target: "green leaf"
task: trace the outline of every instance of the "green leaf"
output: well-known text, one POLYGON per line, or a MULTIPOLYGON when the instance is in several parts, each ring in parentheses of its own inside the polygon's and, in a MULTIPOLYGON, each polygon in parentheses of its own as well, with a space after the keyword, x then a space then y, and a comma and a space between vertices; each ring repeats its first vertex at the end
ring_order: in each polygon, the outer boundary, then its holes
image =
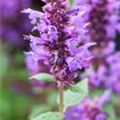
POLYGON ((51 108, 47 105, 38 105, 33 107, 29 116, 29 119, 31 119, 39 115, 40 114, 41 114, 50 110, 51 108))
POLYGON ((69 90, 67 90, 64 94, 64 103, 65 109, 68 107, 76 105, 80 103, 80 101, 81 103, 83 99, 84 99, 86 95, 87 94, 81 93, 76 92, 76 93, 69 90))
POLYGON ((76 85, 86 94, 88 94, 89 91, 88 86, 88 79, 85 79, 83 80, 76 85))
POLYGON ((54 80, 54 77, 51 75, 47 73, 40 73, 38 74, 37 74, 29 78, 30 79, 35 79, 46 82, 50 82, 54 80))
POLYGON ((48 113, 44 113, 30 120, 60 120, 64 118, 63 114, 62 114, 58 112, 46 112, 48 113))
POLYGON ((69 89, 73 92, 83 93, 88 94, 89 90, 88 89, 88 81, 89 80, 85 79, 81 81, 75 85, 69 87, 69 89))
POLYGON ((81 103, 86 96, 87 96, 88 92, 88 81, 89 80, 85 79, 81 81, 75 85, 74 85, 70 87, 69 88, 68 90, 64 92, 64 105, 65 109, 68 107, 73 106, 79 104, 80 104, 80 101, 81 103))
POLYGON ((78 86, 74 85, 72 86, 70 86, 69 89, 70 90, 73 92, 79 92, 77 93, 82 92, 83 92, 78 86))

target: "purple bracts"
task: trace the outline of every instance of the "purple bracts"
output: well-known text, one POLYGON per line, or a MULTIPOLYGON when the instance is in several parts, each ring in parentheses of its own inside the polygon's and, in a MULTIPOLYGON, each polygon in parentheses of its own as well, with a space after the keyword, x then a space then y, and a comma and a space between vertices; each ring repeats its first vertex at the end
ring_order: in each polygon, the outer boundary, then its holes
POLYGON ((34 26, 32 31, 36 30, 39 32, 39 36, 35 36, 29 35, 30 36, 25 36, 25 38, 30 39, 30 47, 32 48, 32 52, 26 53, 28 55, 32 53, 31 58, 32 56, 32 60, 38 64, 39 61, 42 61, 47 67, 48 65, 50 69, 49 72, 53 74, 57 81, 58 85, 60 85, 64 86, 73 84, 72 78, 73 80, 77 75, 77 70, 80 69, 84 68, 89 66, 89 63, 92 58, 92 57, 88 49, 89 47, 94 45, 95 43, 80 44, 81 42, 81 37, 87 32, 86 27, 89 23, 84 24, 84 17, 86 12, 85 8, 80 6, 73 10, 67 11, 66 13, 66 11, 69 6, 69 4, 67 0, 43 0, 46 4, 43 8, 44 12, 40 12, 29 9, 25 9, 25 10, 21 12, 26 13, 30 13, 29 17, 31 20, 31 22, 34 26))

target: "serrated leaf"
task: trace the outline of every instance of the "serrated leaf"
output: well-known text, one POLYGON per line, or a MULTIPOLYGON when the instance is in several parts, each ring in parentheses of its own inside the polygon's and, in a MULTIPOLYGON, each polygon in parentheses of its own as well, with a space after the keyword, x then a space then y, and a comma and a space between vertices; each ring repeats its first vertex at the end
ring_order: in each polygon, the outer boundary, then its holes
POLYGON ((35 79, 46 82, 52 82, 54 79, 55 78, 51 75, 47 73, 40 73, 38 74, 37 74, 29 78, 30 79, 35 79))
POLYGON ((62 116, 64 115, 58 112, 46 112, 48 113, 44 113, 30 120, 59 120, 63 119, 64 116, 62 116))
POLYGON ((82 93, 77 93, 76 91, 76 93, 69 90, 67 90, 64 94, 64 104, 65 108, 79 104, 81 102, 83 102, 81 101, 85 98, 86 94, 82 93))
POLYGON ((86 94, 89 92, 88 87, 88 80, 86 79, 81 81, 75 85, 69 87, 69 89, 73 92, 85 93, 86 94))

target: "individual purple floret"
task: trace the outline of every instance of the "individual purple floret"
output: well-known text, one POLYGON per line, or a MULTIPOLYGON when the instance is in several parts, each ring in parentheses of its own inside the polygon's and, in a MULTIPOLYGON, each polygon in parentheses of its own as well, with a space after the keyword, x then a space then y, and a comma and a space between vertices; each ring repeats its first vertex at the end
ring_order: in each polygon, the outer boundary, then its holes
POLYGON ((84 24, 83 23, 83 19, 85 15, 86 10, 84 7, 80 6, 72 10, 68 11, 65 11, 69 8, 69 4, 67 0, 43 0, 46 4, 43 8, 43 12, 41 12, 29 9, 29 8, 22 11, 24 13, 30 13, 29 18, 31 19, 31 23, 34 24, 33 31, 37 30, 39 34, 39 36, 35 36, 29 35, 30 36, 25 36, 25 38, 30 39, 30 46, 32 50, 31 52, 25 53, 30 56, 32 61, 37 62, 33 64, 37 65, 40 61, 42 61, 44 65, 49 66, 49 72, 53 74, 57 81, 58 85, 64 86, 73 84, 75 82, 71 81, 77 76, 77 70, 80 69, 85 68, 89 66, 89 63, 92 58, 92 57, 88 49, 89 47, 94 45, 96 43, 88 43, 81 45, 81 39, 80 39, 87 31, 86 32, 86 27, 88 23, 84 24))

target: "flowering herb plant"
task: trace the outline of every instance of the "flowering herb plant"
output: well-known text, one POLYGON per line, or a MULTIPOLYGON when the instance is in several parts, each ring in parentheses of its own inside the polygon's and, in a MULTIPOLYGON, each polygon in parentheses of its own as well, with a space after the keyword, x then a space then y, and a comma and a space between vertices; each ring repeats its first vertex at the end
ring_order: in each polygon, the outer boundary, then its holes
POLYGON ((58 101, 59 105, 59 112, 49 112, 41 114, 34 118, 31 119, 34 120, 63 120, 64 118, 64 113, 70 105, 71 106, 76 105, 80 103, 85 97, 88 93, 88 88, 87 81, 86 79, 82 81, 81 81, 76 84, 75 78, 79 76, 79 71, 88 67, 89 67, 91 59, 93 58, 88 48, 96 44, 91 42, 83 43, 82 40, 82 36, 86 35, 88 31, 86 27, 90 24, 84 22, 85 12, 86 14, 87 10, 84 6, 79 6, 74 9, 70 10, 69 3, 67 0, 41 0, 47 4, 43 7, 43 12, 36 11, 29 8, 22 11, 22 13, 29 13, 29 17, 31 20, 31 24, 33 24, 33 27, 32 32, 37 31, 39 35, 37 36, 33 36, 32 34, 23 36, 31 41, 30 42, 31 52, 25 52, 25 54, 28 58, 28 55, 32 61, 34 66, 37 67, 42 67, 38 65, 40 60, 42 63, 50 68, 49 71, 50 74, 46 73, 40 73, 30 77, 30 79, 35 79, 46 82, 50 82, 54 81, 56 82, 59 89, 58 101), (68 87, 68 90, 63 91, 65 87, 68 87))

